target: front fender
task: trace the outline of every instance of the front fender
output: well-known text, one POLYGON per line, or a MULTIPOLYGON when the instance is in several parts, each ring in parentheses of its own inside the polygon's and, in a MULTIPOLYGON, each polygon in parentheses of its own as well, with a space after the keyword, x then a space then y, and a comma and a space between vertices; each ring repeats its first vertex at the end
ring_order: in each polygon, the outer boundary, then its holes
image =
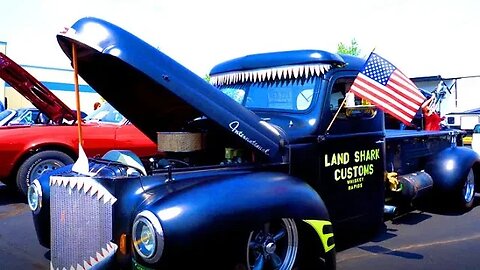
MULTIPOLYGON (((462 187, 470 169, 473 168, 476 176, 478 175, 480 162, 480 157, 476 152, 469 148, 465 147, 451 147, 441 151, 429 159, 424 170, 431 175, 434 182, 434 193, 449 193, 457 189, 462 187)), ((478 184, 478 179, 475 180, 478 184)))
MULTIPOLYGON (((184 254, 185 246, 192 247, 200 247, 204 250, 209 250, 211 244, 221 242, 224 238, 232 247, 236 237, 243 236, 254 228, 260 226, 269 221, 290 218, 297 220, 303 220, 315 229, 322 238, 317 228, 321 225, 318 221, 325 221, 330 224, 327 210, 323 201, 315 190, 304 182, 287 174, 275 172, 252 172, 239 175, 224 175, 172 193, 148 204, 142 205, 138 211, 148 210, 155 214, 160 221, 164 234, 166 252, 172 254, 184 254)), ((325 246, 327 239, 321 239, 325 246)))

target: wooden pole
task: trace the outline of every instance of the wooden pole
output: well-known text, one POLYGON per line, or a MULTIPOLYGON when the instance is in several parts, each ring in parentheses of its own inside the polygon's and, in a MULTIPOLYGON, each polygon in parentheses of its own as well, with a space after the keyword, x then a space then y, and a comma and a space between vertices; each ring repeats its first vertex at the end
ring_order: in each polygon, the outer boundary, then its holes
POLYGON ((80 104, 80 95, 79 90, 78 75, 77 54, 77 49, 74 43, 72 43, 72 59, 74 71, 74 81, 75 89, 76 105, 77 121, 78 133, 79 145, 83 147, 82 126, 82 122, 80 104))
POLYGON ((331 127, 333 123, 337 117, 340 111, 344 105, 345 103, 349 92, 348 91, 345 95, 345 96, 341 104, 337 110, 333 118, 327 128, 325 132, 325 134, 327 134, 331 127))

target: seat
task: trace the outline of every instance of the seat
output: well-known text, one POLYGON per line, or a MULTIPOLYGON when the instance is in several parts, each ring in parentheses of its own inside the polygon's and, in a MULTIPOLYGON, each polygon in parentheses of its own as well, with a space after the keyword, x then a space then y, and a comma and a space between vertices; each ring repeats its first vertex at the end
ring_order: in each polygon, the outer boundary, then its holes
POLYGON ((47 124, 49 123, 49 119, 45 114, 41 113, 40 112, 37 118, 36 124, 47 124))

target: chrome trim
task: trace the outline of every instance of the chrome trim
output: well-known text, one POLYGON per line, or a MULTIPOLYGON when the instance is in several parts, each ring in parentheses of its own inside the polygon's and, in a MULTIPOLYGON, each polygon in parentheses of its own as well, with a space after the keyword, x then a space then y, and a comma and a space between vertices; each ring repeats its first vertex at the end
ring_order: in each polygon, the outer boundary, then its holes
POLYGON ((141 255, 141 254, 138 250, 136 245, 134 244, 135 252, 140 255, 143 260, 149 263, 153 263, 158 262, 161 257, 163 253, 164 245, 164 233, 161 225, 159 220, 153 213, 148 210, 144 210, 137 215, 133 223, 132 232, 132 237, 135 242, 135 231, 139 221, 144 220, 148 221, 153 227, 155 235, 155 251, 153 255, 149 257, 145 257, 141 255))
POLYGON ((27 196, 28 204, 30 208, 34 214, 38 214, 42 207, 42 203, 43 195, 41 186, 38 180, 36 179, 35 179, 28 188, 27 196), (35 191, 38 195, 38 203, 36 209, 33 209, 31 205, 30 198, 29 193, 30 195, 30 189, 34 189, 35 191))

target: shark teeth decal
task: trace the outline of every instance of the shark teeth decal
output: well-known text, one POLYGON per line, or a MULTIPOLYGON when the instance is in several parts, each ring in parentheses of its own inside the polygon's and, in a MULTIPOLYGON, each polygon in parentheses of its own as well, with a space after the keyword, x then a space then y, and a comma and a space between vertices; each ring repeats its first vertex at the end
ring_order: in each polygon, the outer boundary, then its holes
POLYGON ((111 193, 96 181, 89 177, 71 177, 51 176, 49 184, 51 186, 57 186, 62 187, 62 186, 71 190, 76 190, 85 194, 91 197, 103 202, 104 204, 109 203, 113 205, 117 200, 111 193))
POLYGON ((244 71, 237 71, 214 75, 211 76, 210 80, 211 84, 217 86, 249 82, 261 82, 275 80, 279 80, 303 78, 307 79, 313 76, 320 76, 326 73, 332 67, 331 65, 313 64, 309 65, 297 65, 282 67, 275 67, 267 69, 263 69, 244 71))
POLYGON ((118 247, 115 243, 109 241, 101 251, 99 251, 95 252, 95 257, 91 257, 86 260, 83 261, 82 264, 79 263, 75 265, 72 265, 68 268, 65 267, 61 268, 57 267, 56 269, 53 265, 51 261, 50 265, 50 269, 53 270, 78 270, 95 269, 95 265, 108 258, 112 256, 116 251, 118 247))

